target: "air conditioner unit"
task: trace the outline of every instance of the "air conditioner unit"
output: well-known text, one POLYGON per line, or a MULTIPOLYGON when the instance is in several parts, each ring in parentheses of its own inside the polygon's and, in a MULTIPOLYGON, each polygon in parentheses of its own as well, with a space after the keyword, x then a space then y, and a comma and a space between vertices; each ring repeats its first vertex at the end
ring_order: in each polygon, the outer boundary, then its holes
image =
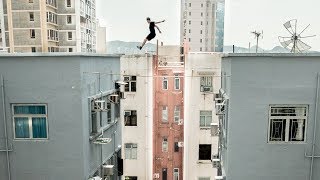
POLYGON ((102 178, 98 176, 90 178, 87 180, 102 180, 102 178))
POLYGON ((120 95, 116 94, 113 94, 109 96, 109 99, 112 103, 117 104, 118 102, 118 96, 120 95))
POLYGON ((184 147, 184 142, 178 142, 178 147, 184 147))
POLYGON ((103 100, 95 100, 94 99, 93 104, 92 110, 95 111, 101 111, 105 110, 105 101, 103 100))
POLYGON ((211 130, 211 136, 218 136, 219 134, 219 124, 217 123, 212 123, 210 124, 211 130))
POLYGON ((212 91, 212 87, 210 87, 204 86, 203 88, 203 92, 211 92, 212 91))
POLYGON ((110 176, 114 175, 114 165, 103 165, 103 172, 104 176, 110 176))
POLYGON ((124 81, 130 81, 130 76, 124 76, 124 81))
POLYGON ((213 168, 216 168, 220 167, 220 159, 212 159, 212 162, 213 168))
POLYGON ((224 176, 215 176, 215 180, 226 180, 226 177, 224 176))
POLYGON ((221 94, 217 93, 219 94, 215 94, 214 99, 214 101, 217 101, 222 102, 222 98, 221 94))
POLYGON ((120 87, 120 92, 125 92, 125 85, 129 83, 127 83, 122 81, 118 81, 116 82, 120 87))
POLYGON ((102 145, 108 144, 113 140, 110 138, 98 138, 92 143, 102 145))
POLYGON ((183 119, 180 119, 178 123, 178 125, 183 125, 183 119))
POLYGON ((154 173, 153 178, 158 179, 160 178, 160 174, 158 173, 154 173))

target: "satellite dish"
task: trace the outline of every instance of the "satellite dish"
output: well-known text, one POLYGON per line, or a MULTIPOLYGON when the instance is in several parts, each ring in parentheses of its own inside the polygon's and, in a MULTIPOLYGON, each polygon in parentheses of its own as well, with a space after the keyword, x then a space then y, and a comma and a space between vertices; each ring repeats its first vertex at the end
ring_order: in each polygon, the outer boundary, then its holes
POLYGON ((290 34, 292 36, 288 37, 284 37, 280 36, 278 38, 281 45, 285 48, 289 50, 293 53, 301 53, 309 50, 310 49, 312 47, 302 41, 301 39, 313 37, 317 36, 316 35, 306 36, 301 36, 301 35, 310 25, 310 24, 306 27, 299 33, 297 33, 297 21, 298 20, 294 19, 283 24, 286 29, 290 34))

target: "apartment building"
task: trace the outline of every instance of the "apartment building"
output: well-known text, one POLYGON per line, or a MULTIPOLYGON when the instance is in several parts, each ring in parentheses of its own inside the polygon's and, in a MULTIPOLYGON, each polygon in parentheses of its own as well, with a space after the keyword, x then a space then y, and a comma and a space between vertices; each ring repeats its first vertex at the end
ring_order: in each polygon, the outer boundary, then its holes
POLYGON ((120 109, 118 89, 115 83, 119 80, 120 66, 120 56, 97 56, 81 54, 73 55, 66 55, 61 53, 49 54, 0 54, 0 72, 1 78, 0 103, 0 180, 19 180, 68 179, 87 180, 93 177, 100 177, 110 180, 119 180, 122 174, 121 137, 120 109))
POLYGON ((222 86, 218 103, 220 118, 219 130, 220 134, 221 166, 219 173, 221 179, 234 180, 267 180, 271 179, 294 180, 306 179, 311 180, 318 180, 320 176, 319 169, 320 165, 319 120, 318 114, 319 110, 320 54, 230 54, 222 59, 222 86))
POLYGON ((122 81, 124 82, 122 91, 124 92, 121 102, 121 107, 122 137, 122 156, 124 159, 123 180, 147 180, 152 179, 152 165, 153 161, 152 152, 152 139, 153 134, 152 130, 153 118, 153 80, 152 76, 153 58, 151 55, 127 55, 121 57, 121 71, 122 81))
POLYGON ((158 49, 158 55, 154 57, 153 73, 154 85, 153 87, 154 91, 153 112, 154 116, 153 121, 153 178, 165 180, 169 179, 176 180, 184 180, 183 175, 184 171, 183 167, 184 139, 184 99, 183 101, 184 93, 184 57, 182 52, 180 46, 160 46, 158 49))
POLYGON ((181 45, 186 42, 190 43, 189 50, 195 52, 223 52, 224 30, 224 18, 225 0, 181 0, 181 30, 180 35, 181 45))
POLYGON ((6 46, 9 52, 13 53, 30 52, 89 52, 93 53, 96 52, 96 5, 95 0, 3 0, 4 20, 4 30, 2 30, 5 34, 4 38, 6 42, 6 46))
POLYGON ((218 136, 211 133, 211 128, 218 124, 218 117, 215 113, 214 100, 215 94, 218 93, 221 85, 221 54, 213 53, 189 53, 185 61, 185 72, 184 109, 184 157, 184 179, 209 180, 215 180, 217 173, 217 168, 212 163, 213 159, 219 158, 218 147, 218 136))

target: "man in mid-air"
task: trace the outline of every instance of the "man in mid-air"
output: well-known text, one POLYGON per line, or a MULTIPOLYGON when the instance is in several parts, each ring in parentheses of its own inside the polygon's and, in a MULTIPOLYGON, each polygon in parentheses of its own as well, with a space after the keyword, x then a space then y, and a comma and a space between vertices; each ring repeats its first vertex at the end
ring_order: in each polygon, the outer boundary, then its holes
POLYGON ((141 50, 147 41, 151 41, 154 37, 155 38, 156 35, 155 30, 155 26, 158 30, 160 34, 161 32, 159 28, 156 24, 158 24, 166 21, 164 20, 159 22, 155 22, 151 21, 149 17, 147 17, 147 21, 149 24, 150 33, 144 40, 141 46, 137 46, 137 48, 141 50))

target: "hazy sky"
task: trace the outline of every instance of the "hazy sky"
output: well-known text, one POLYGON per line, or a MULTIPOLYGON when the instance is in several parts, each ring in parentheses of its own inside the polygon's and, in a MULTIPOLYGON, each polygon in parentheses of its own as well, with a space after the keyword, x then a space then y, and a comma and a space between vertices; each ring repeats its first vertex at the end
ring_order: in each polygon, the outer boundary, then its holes
MULTIPOLYGON (((225 35, 225 45, 233 45, 247 47, 250 41, 252 45, 256 45, 254 37, 250 32, 256 30, 264 30, 264 38, 260 41, 259 45, 264 48, 269 49, 279 45, 278 38, 279 35, 288 36, 288 32, 284 29, 283 25, 287 20, 294 19, 298 19, 298 29, 302 30, 306 25, 311 24, 310 28, 302 35, 317 35, 316 37, 304 41, 311 46, 313 50, 320 50, 320 25, 319 20, 320 14, 319 10, 320 4, 320 0, 226 0, 225 35)), ((103 25, 107 26, 107 40, 142 41, 149 31, 145 19, 148 15, 154 20, 158 20, 167 19, 166 23, 160 25, 160 29, 163 31, 163 35, 158 35, 159 40, 163 41, 167 44, 179 44, 180 40, 180 0, 97 0, 97 15, 103 25)))

